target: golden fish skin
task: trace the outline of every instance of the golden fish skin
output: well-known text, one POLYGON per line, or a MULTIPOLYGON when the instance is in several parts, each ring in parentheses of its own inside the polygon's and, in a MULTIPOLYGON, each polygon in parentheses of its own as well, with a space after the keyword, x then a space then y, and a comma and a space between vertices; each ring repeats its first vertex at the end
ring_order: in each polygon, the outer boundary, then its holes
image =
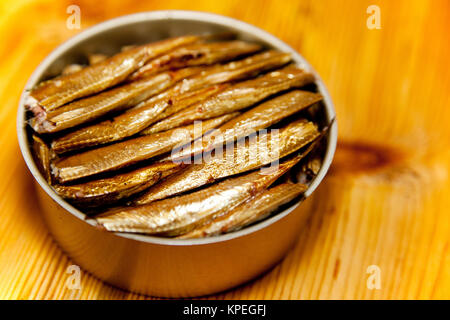
POLYGON ((255 79, 245 81, 232 86, 218 93, 214 96, 206 100, 193 105, 161 121, 156 123, 144 131, 146 133, 154 133, 171 129, 171 128, 189 124, 196 120, 202 120, 222 115, 231 112, 237 111, 252 105, 275 93, 294 87, 300 87, 305 85, 314 81, 313 75, 295 67, 286 67, 286 68, 269 73, 255 79))
POLYGON ((289 53, 285 53, 274 50, 270 50, 262 53, 253 55, 244 59, 227 63, 223 65, 213 66, 207 68, 199 74, 186 80, 179 84, 178 88, 181 92, 185 92, 191 90, 207 85, 223 83, 240 80, 247 79, 255 76, 262 72, 278 68, 286 64, 291 61, 291 56, 289 53))
POLYGON ((312 180, 316 177, 320 170, 322 166, 322 159, 321 155, 317 152, 315 152, 315 153, 308 156, 308 157, 303 164, 300 171, 296 177, 299 182, 306 184, 310 184, 312 180))
POLYGON ((280 168, 270 174, 263 174, 258 171, 224 181, 220 183, 193 193, 159 201, 147 205, 114 209, 101 215, 96 219, 100 226, 110 231, 127 232, 176 236, 188 232, 205 221, 223 213, 240 204, 267 187, 299 161, 295 159, 280 164, 280 168))
POLYGON ((42 139, 37 136, 38 135, 33 134, 32 139, 33 139, 32 143, 33 155, 34 155, 40 171, 48 183, 51 184, 51 175, 50 164, 51 160, 54 156, 49 148, 42 139))
POLYGON ((162 56, 150 61, 131 75, 129 79, 133 80, 166 70, 182 68, 190 66, 207 65, 229 60, 258 51, 263 48, 259 45, 242 41, 229 41, 227 42, 205 43, 196 43, 179 48, 162 56))
POLYGON ((187 233, 177 238, 184 239, 206 237, 213 236, 238 230, 246 226, 263 219, 283 205, 291 201, 303 193, 307 190, 307 186, 303 184, 284 183, 264 191, 226 213, 187 233))
MULTIPOLYGON (((160 94, 160 96, 152 98, 152 102, 158 99, 175 97, 202 88, 215 85, 220 85, 218 92, 222 91, 228 86, 228 82, 249 78, 254 76, 261 72, 279 67, 288 63, 291 59, 290 54, 280 52, 272 50, 263 53, 254 55, 243 60, 235 61, 222 65, 207 67, 203 67, 202 71, 180 82, 170 89, 160 94)), ((181 110, 180 108, 176 108, 176 103, 174 107, 168 108, 158 116, 158 120, 163 119, 181 110)), ((151 134, 152 130, 151 129, 140 132, 144 135, 151 134)))
POLYGON ((79 71, 84 68, 82 65, 78 64, 70 64, 63 69, 61 73, 62 76, 67 75, 73 74, 79 71))
MULTIPOLYGON (((245 59, 228 63, 224 65, 214 66, 205 69, 201 72, 181 81, 172 88, 161 94, 164 97, 173 97, 179 95, 208 86, 217 85, 222 84, 218 91, 223 91, 227 86, 227 82, 245 79, 256 75, 261 72, 279 67, 288 63, 291 59, 290 54, 280 52, 272 50, 263 53, 254 55, 245 59)), ((175 106, 168 108, 158 116, 158 120, 164 119, 181 110, 175 106)), ((156 131, 150 127, 141 132, 142 135, 148 135, 156 131)))
POLYGON ((133 135, 139 132, 154 122, 158 121, 160 116, 167 112, 174 112, 174 110, 179 110, 199 101, 203 100, 218 91, 220 87, 215 86, 192 91, 172 98, 168 97, 164 97, 157 99, 150 99, 125 112, 115 117, 111 120, 106 120, 67 134, 59 138, 55 139, 52 143, 52 148, 56 153, 60 153, 120 140, 133 135))
MULTIPOLYGON (((183 93, 176 93, 172 96, 167 94, 165 97, 171 97, 168 100, 170 105, 162 112, 156 116, 152 123, 159 121, 193 104, 204 100, 212 96, 217 93, 222 91, 230 85, 228 84, 219 84, 206 87, 202 87, 198 89, 194 89, 183 93)), ((146 132, 143 130, 139 132, 142 135, 147 135, 152 133, 150 132, 146 132)))
POLYGON ((207 67, 197 67, 202 69, 200 72, 180 82, 171 89, 164 93, 167 96, 173 96, 208 86, 219 84, 222 84, 234 81, 241 80, 253 77, 264 71, 275 69, 284 65, 291 61, 291 57, 290 54, 272 50, 257 54, 256 54, 244 59, 227 63, 223 65, 215 65, 207 67))
POLYGON ((53 187, 60 196, 78 205, 87 206, 96 206, 110 204, 131 196, 146 189, 161 179, 181 169, 183 166, 172 162, 159 162, 133 171, 121 174, 108 178, 100 179, 80 184, 67 186, 61 185, 54 185, 53 187))
POLYGON ((185 149, 178 153, 167 157, 173 161, 177 161, 192 155, 210 151, 214 146, 236 140, 240 138, 248 135, 257 130, 266 128, 277 122, 310 106, 322 100, 321 94, 305 91, 295 90, 265 102, 255 107, 235 118, 227 122, 202 138, 202 143, 193 143, 190 149, 185 149))
POLYGON ((99 53, 95 53, 93 54, 89 54, 88 57, 89 65, 93 65, 101 62, 109 58, 108 57, 108 56, 104 54, 99 53))
MULTIPOLYGON (((259 134, 254 140, 246 144, 239 144, 231 151, 232 157, 226 151, 220 156, 216 156, 210 159, 203 159, 203 163, 191 165, 182 171, 168 178, 159 184, 152 187, 141 196, 132 202, 139 205, 166 198, 213 182, 219 179, 248 171, 271 163, 298 150, 316 139, 319 135, 317 127, 314 123, 303 120, 293 122, 280 130, 278 136, 272 136, 272 132, 259 134)), ((305 156, 309 150, 301 154, 301 158, 305 156)))
POLYGON ((160 92, 174 83, 179 79, 173 76, 169 71, 155 76, 140 80, 111 89, 90 97, 75 101, 47 114, 45 118, 39 117, 35 117, 31 119, 30 123, 33 129, 40 133, 51 133, 56 132, 79 125, 102 116, 109 112, 129 108, 160 92))
POLYGON ((312 158, 303 166, 302 170, 309 173, 314 176, 316 176, 320 170, 322 166, 322 158, 318 156, 312 158))
POLYGON ((77 72, 66 76, 59 77, 53 81, 48 81, 44 84, 32 90, 26 103, 26 107, 37 115, 42 112, 48 112, 76 99, 102 91, 121 82, 129 75, 143 65, 149 60, 176 48, 180 46, 189 44, 199 40, 199 37, 193 36, 183 36, 169 39, 137 47, 117 54, 100 62, 84 68, 77 72))
POLYGON ((52 172, 59 182, 62 183, 89 176, 99 173, 118 169, 156 156, 170 151, 174 147, 181 144, 185 144, 199 137, 209 130, 221 124, 238 114, 230 114, 222 117, 216 118, 203 122, 201 127, 194 124, 189 126, 183 127, 152 135, 139 137, 85 152, 64 158, 52 164, 52 172))

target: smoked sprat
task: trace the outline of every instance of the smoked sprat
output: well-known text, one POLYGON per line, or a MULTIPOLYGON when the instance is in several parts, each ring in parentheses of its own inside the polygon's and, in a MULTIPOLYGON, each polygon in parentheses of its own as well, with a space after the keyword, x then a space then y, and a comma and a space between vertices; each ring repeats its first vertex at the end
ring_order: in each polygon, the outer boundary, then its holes
POLYGON ((292 64, 290 54, 264 48, 261 44, 238 40, 217 41, 211 36, 185 35, 143 45, 131 44, 113 56, 94 51, 86 56, 87 66, 77 62, 63 67, 60 74, 39 84, 29 92, 26 102, 30 147, 42 175, 57 194, 95 220, 98 227, 107 231, 136 233, 184 239, 215 236, 241 229, 274 214, 289 203, 300 200, 321 167, 321 144, 328 124, 322 122, 317 112, 321 107, 322 95, 316 91, 314 75, 292 64))

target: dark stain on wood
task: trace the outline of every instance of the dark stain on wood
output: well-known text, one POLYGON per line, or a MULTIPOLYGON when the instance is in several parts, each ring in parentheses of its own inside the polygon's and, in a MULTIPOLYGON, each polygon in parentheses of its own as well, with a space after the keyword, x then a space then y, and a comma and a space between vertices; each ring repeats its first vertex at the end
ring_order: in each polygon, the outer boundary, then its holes
POLYGON ((355 142, 339 141, 337 147, 336 152, 330 171, 331 174, 353 173, 354 174, 369 173, 390 167, 399 163, 404 158, 404 154, 400 150, 389 147, 363 142, 355 142))
POLYGON ((335 263, 333 271, 333 279, 337 279, 338 273, 339 275, 340 264, 341 262, 339 258, 338 257, 335 261, 335 263))

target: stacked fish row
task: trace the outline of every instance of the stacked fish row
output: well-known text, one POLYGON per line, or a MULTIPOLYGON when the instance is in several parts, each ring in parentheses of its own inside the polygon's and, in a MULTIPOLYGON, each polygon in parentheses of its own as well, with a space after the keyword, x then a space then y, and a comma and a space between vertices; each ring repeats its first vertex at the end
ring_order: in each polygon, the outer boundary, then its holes
POLYGON ((71 65, 65 68, 61 75, 41 83, 30 92, 26 104, 28 110, 34 156, 48 182, 59 195, 95 218, 99 227, 110 231, 127 232, 185 238, 212 236, 240 229, 273 213, 284 205, 300 197, 307 188, 307 184, 320 168, 320 158, 315 151, 323 132, 313 120, 309 120, 304 111, 322 100, 322 95, 304 89, 315 80, 312 74, 292 65, 290 54, 264 49, 260 45, 236 40, 212 42, 201 36, 182 36, 144 45, 130 47, 111 57, 98 54, 91 56, 87 66, 71 65), (299 167, 305 179, 293 179, 289 173, 294 166, 299 167), (226 152, 220 156, 218 151, 225 147, 226 152), (276 143, 267 148, 267 141, 276 143))

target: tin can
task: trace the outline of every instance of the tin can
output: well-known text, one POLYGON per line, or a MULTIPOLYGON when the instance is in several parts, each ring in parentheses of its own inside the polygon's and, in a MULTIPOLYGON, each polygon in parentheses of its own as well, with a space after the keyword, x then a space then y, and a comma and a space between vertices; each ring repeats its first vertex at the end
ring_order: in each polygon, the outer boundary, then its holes
POLYGON ((261 43, 267 47, 291 53, 295 63, 315 75, 317 91, 323 95, 323 124, 332 123, 326 138, 326 148, 321 169, 305 194, 306 198, 317 188, 328 170, 336 148, 337 126, 333 105, 324 83, 304 58, 289 46, 272 35, 256 27, 234 19, 210 13, 187 11, 170 10, 139 13, 112 19, 81 32, 58 47, 39 65, 30 78, 21 97, 17 118, 17 133, 21 151, 28 167, 35 179, 40 209, 51 233, 62 248, 75 263, 104 281, 120 288, 148 295, 164 297, 190 297, 210 294, 226 290, 248 281, 269 269, 281 260, 295 241, 307 216, 297 203, 269 218, 239 231, 214 237, 184 240, 102 231, 86 220, 86 215, 68 203, 53 191, 39 171, 32 157, 26 125, 26 114, 24 104, 27 91, 43 79, 59 73, 65 65, 78 62, 89 53, 116 53, 123 46, 132 43, 143 43, 186 34, 196 34, 232 32, 240 39, 261 43))

